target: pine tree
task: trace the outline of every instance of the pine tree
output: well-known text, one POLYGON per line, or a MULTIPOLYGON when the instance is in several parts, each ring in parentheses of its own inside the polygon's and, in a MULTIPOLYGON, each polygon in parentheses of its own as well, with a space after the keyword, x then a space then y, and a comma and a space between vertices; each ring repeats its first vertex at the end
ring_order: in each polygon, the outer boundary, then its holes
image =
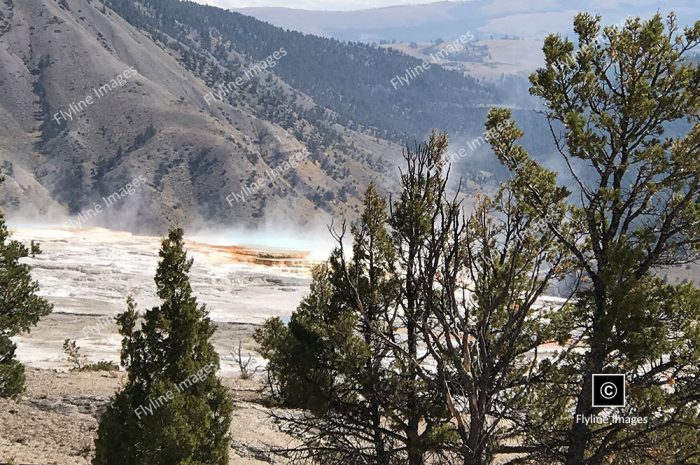
POLYGON ((187 258, 181 229, 173 229, 163 241, 159 255, 161 259, 155 278, 161 305, 146 311, 140 329, 137 329, 138 314, 133 299, 128 299, 127 310, 117 318, 122 338, 121 362, 128 369, 128 381, 123 390, 119 392, 100 419, 93 465, 227 465, 232 403, 216 375, 219 365, 219 358, 210 341, 216 328, 208 317, 205 305, 199 305, 192 293, 188 275, 193 262, 187 258))
POLYGON ((700 261, 700 124, 697 119, 700 108, 700 66, 688 59, 690 51, 700 45, 700 22, 680 32, 672 14, 666 22, 659 14, 648 20, 629 18, 623 25, 601 28, 600 18, 581 13, 573 20, 579 46, 558 35, 548 36, 543 47, 546 65, 531 76, 531 93, 543 98, 546 115, 570 181, 565 188, 554 173, 539 165, 517 141, 523 135, 504 108, 491 111, 487 125, 493 150, 512 173, 515 194, 526 209, 544 220, 554 239, 571 253, 584 278, 575 305, 562 309, 560 342, 569 347, 555 367, 549 370, 547 382, 531 396, 529 409, 516 421, 530 428, 524 440, 532 446, 532 464, 597 465, 607 463, 697 463, 700 398, 700 337, 698 330, 700 290, 692 285, 668 286, 657 276, 664 268, 700 261), (593 415, 609 415, 612 410, 591 405, 594 373, 626 374, 627 405, 614 412, 621 416, 647 418, 646 422, 603 424, 583 421, 593 415))
POLYGON ((472 214, 465 221, 460 202, 443 199, 421 265, 421 291, 425 297, 426 317, 421 324, 421 340, 435 363, 420 367, 431 388, 444 396, 456 434, 455 449, 463 465, 485 465, 493 462, 498 454, 518 452, 519 426, 506 420, 525 407, 533 379, 537 377, 536 349, 551 338, 555 311, 542 306, 538 300, 549 288, 552 281, 564 273, 566 254, 553 239, 543 223, 522 209, 504 184, 494 198, 478 197, 472 214))
POLYGON ((301 441, 303 447, 291 451, 297 459, 307 459, 313 463, 333 464, 356 463, 373 463, 370 427, 362 413, 364 403, 359 395, 362 389, 361 376, 365 360, 369 355, 369 348, 355 330, 358 324, 358 317, 338 300, 332 276, 334 270, 326 263, 315 267, 309 294, 293 314, 287 327, 278 317, 268 320, 254 335, 260 346, 260 352, 268 361, 268 374, 277 399, 285 406, 308 409, 308 413, 294 413, 279 418, 283 429, 301 441))
MULTIPOLYGON (((337 268, 342 271, 337 287, 346 291, 343 299, 358 317, 358 333, 363 339, 368 350, 361 376, 362 395, 367 401, 361 412, 371 430, 372 444, 377 463, 391 463, 392 456, 396 456, 397 442, 392 440, 390 432, 385 430, 385 418, 395 413, 402 416, 390 402, 395 377, 393 370, 387 368, 387 357, 392 348, 384 341, 393 337, 392 321, 396 318, 396 301, 399 285, 392 272, 395 256, 387 228, 388 220, 387 202, 378 194, 375 184, 370 183, 365 194, 363 211, 359 223, 352 228, 353 242, 353 259, 351 264, 339 263, 337 268)), ((344 257, 336 254, 336 260, 344 257)))
POLYGON ((428 358, 428 354, 421 354, 421 325, 426 317, 425 296, 421 289, 422 273, 421 258, 429 254, 428 241, 436 224, 447 182, 443 173, 448 142, 447 134, 434 131, 428 140, 404 151, 406 171, 401 174, 401 194, 394 203, 389 221, 392 242, 397 258, 395 266, 396 279, 401 283, 398 298, 397 326, 405 330, 405 340, 395 347, 394 354, 402 380, 396 387, 396 394, 404 404, 407 415, 405 423, 400 425, 407 437, 407 465, 422 465, 427 451, 433 447, 428 439, 434 432, 422 425, 426 418, 425 413, 435 409, 431 404, 437 400, 438 392, 427 392, 425 379, 421 375, 421 367, 428 358))
POLYGON ((342 383, 349 380, 348 375, 361 369, 366 351, 361 339, 353 333, 358 321, 355 315, 338 305, 334 295, 335 290, 331 282, 331 270, 328 264, 321 264, 312 269, 312 281, 309 294, 305 297, 291 317, 289 325, 285 327, 279 318, 269 319, 255 334, 255 339, 260 345, 260 353, 269 360, 268 372, 275 384, 277 399, 285 406, 307 409, 318 415, 324 415, 332 409, 335 403, 349 401, 341 395, 350 390, 342 383))
POLYGON ((41 253, 39 246, 34 242, 28 247, 19 242, 10 239, 11 235, 5 223, 4 215, 0 211, 0 397, 15 397, 23 392, 25 380, 24 367, 15 357, 16 345, 9 338, 30 330, 42 317, 48 315, 52 310, 52 305, 36 294, 39 289, 38 283, 31 278, 30 271, 30 266, 19 261, 37 255, 41 253))
MULTIPOLYGON (((352 261, 345 258, 343 233, 334 235, 339 248, 330 260, 334 270, 334 291, 336 299, 358 319, 354 332, 362 338, 368 350, 363 368, 355 373, 357 393, 362 400, 357 409, 345 413, 362 424, 366 441, 372 451, 370 463, 424 463, 442 447, 441 431, 445 421, 445 411, 440 393, 430 391, 414 369, 419 358, 402 334, 412 324, 417 325, 416 313, 408 317, 402 304, 405 297, 405 276, 399 271, 406 252, 412 249, 396 238, 391 227, 394 218, 389 211, 387 201, 380 196, 372 182, 367 189, 364 200, 364 208, 359 221, 352 228, 352 261)), ((434 135, 427 143, 417 145, 416 151, 406 150, 405 157, 411 174, 403 179, 405 189, 409 189, 408 183, 435 187, 421 178, 427 172, 413 164, 410 160, 433 158, 440 159, 438 135, 434 135)), ((421 206, 428 208, 433 207, 428 203, 421 206)), ((413 192, 418 196, 423 195, 418 191, 413 192)), ((402 198, 405 203, 409 195, 402 198)))
POLYGON ((333 235, 338 245, 326 264, 315 272, 310 294, 294 313, 287 328, 279 319, 270 320, 256 336, 264 356, 270 360, 269 372, 283 399, 290 405, 310 409, 312 416, 294 415, 285 419, 291 430, 304 444, 301 454, 315 463, 334 464, 357 463, 382 464, 406 463, 420 465, 444 451, 447 412, 440 391, 429 391, 420 366, 427 357, 419 352, 420 324, 424 316, 418 260, 433 225, 433 216, 446 182, 441 175, 443 157, 447 141, 445 135, 435 133, 428 141, 406 151, 407 171, 402 178, 403 191, 392 212, 373 184, 368 187, 360 220, 352 228, 352 258, 348 257, 344 248, 346 225, 333 235))

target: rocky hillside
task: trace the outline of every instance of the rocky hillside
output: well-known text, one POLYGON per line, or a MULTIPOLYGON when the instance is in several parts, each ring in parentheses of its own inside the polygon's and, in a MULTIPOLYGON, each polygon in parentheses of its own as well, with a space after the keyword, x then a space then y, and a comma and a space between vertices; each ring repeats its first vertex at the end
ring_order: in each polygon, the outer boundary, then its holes
MULTIPOLYGON (((0 166, 8 181, 2 186, 3 206, 22 209, 33 217, 39 210, 41 219, 68 211, 77 216, 79 225, 90 222, 134 229, 157 229, 170 220, 190 224, 202 221, 251 226, 280 214, 302 224, 320 215, 355 210, 365 184, 376 177, 384 186, 392 183, 385 173, 400 153, 399 146, 328 123, 324 130, 334 136, 334 143, 324 143, 322 133, 300 115, 293 118, 298 131, 309 135, 303 138, 267 119, 255 106, 259 83, 276 80, 267 72, 247 81, 235 104, 207 105, 203 97, 212 90, 183 64, 183 54, 158 42, 128 24, 123 18, 96 1, 78 0, 23 2, 9 0, 0 3, 0 166), (297 169, 284 162, 297 155, 297 169)), ((311 99, 305 98, 308 109, 317 108, 311 99)))
POLYGON ((134 2, 85 0, 0 1, 0 169, 7 179, 0 189, 2 207, 43 220, 74 214, 73 226, 96 224, 134 230, 161 230, 166 223, 252 226, 281 221, 303 224, 341 214, 357 213, 364 186, 372 179, 389 191, 395 187, 402 144, 415 128, 419 139, 439 118, 461 113, 480 124, 484 102, 492 98, 489 89, 456 73, 434 67, 409 90, 389 92, 391 77, 420 62, 397 52, 290 33, 239 14, 174 0, 134 2), (411 128, 411 121, 421 121, 425 127, 411 128), (471 114, 460 110, 470 107, 478 110, 471 114))

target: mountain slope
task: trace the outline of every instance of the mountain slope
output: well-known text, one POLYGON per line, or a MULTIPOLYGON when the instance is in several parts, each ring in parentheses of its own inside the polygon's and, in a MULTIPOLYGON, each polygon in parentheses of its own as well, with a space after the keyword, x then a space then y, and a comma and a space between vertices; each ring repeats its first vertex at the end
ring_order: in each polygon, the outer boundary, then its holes
POLYGON ((256 226, 272 220, 304 224, 333 215, 355 215, 366 184, 372 179, 389 192, 397 185, 397 164, 403 144, 425 137, 433 127, 459 133, 481 132, 486 107, 498 98, 493 88, 434 65, 406 85, 394 90, 391 79, 422 62, 392 50, 292 33, 236 13, 176 0, 38 0, 31 2, 4 0, 0 5, 0 168, 9 178, 0 190, 3 207, 18 210, 21 206, 44 219, 67 212, 75 216, 73 225, 99 224, 130 229, 158 230, 170 223, 256 226), (222 85, 235 82, 236 86, 224 95, 222 85))
MULTIPOLYGON (((206 222, 252 226, 281 215, 291 222, 306 223, 320 216, 357 210, 364 187, 371 178, 388 187, 395 182, 388 175, 401 147, 339 126, 328 120, 322 128, 297 114, 289 115, 296 130, 272 123, 259 106, 260 96, 279 87, 268 72, 249 80, 233 105, 224 102, 209 107, 202 97, 210 91, 205 82, 182 64, 183 54, 156 41, 95 0, 72 0, 25 2, 6 0, 0 4, 0 164, 9 181, 2 187, 5 208, 35 205, 42 217, 65 208, 78 217, 79 226, 89 216, 98 223, 132 229, 156 229, 174 221, 187 224, 206 222), (266 180, 242 201, 226 201, 230 193, 251 192, 251 186, 261 177, 266 180), (291 156, 306 152, 297 169, 280 169, 291 156), (94 89, 102 89, 99 99, 94 89), (103 86, 120 81, 108 89, 103 86)), ((312 100, 299 94, 309 111, 323 112, 312 100)), ((248 65, 250 59, 240 56, 241 63, 248 65)))
POLYGON ((433 127, 457 133, 469 126, 483 126, 485 112, 484 107, 499 100, 496 89, 471 78, 431 63, 423 69, 416 70, 424 61, 396 51, 360 43, 350 43, 283 30, 247 16, 187 1, 163 0, 106 0, 107 4, 133 24, 159 37, 164 34, 203 56, 190 60, 209 85, 229 81, 220 68, 236 71, 237 63, 230 56, 232 51, 240 52, 257 60, 265 60, 282 47, 288 52, 273 68, 274 73, 292 87, 313 98, 317 104, 335 112, 339 124, 403 143, 407 140, 425 137, 433 127), (404 77, 409 73, 408 83, 397 84, 396 76, 404 77), (212 68, 205 60, 212 58, 219 66, 212 68))

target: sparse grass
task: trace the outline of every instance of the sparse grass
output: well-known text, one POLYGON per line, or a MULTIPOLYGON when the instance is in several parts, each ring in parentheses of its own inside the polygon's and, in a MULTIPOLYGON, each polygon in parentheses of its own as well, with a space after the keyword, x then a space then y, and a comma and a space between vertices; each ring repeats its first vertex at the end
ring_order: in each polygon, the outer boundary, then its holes
POLYGON ((119 365, 118 365, 111 361, 104 361, 104 360, 93 363, 85 363, 85 356, 80 353, 80 348, 75 340, 66 339, 63 345, 63 349, 67 359, 73 364, 73 367, 69 370, 74 372, 115 371, 119 371, 119 365))
POLYGON ((106 361, 102 360, 95 363, 86 364, 78 368, 72 368, 71 371, 82 372, 107 371, 119 371, 120 366, 111 361, 106 361))

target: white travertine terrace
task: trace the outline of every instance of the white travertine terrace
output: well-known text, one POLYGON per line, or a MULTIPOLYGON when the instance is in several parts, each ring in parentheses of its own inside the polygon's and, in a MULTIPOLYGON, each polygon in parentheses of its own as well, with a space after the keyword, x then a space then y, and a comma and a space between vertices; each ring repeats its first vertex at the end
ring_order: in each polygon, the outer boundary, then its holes
MULTIPOLYGON (((13 228, 13 238, 25 243, 35 240, 40 243, 42 254, 26 262, 32 265, 32 274, 39 283, 40 293, 54 304, 54 313, 45 319, 30 333, 16 338, 19 359, 31 365, 46 367, 62 366, 60 345, 65 338, 75 339, 89 358, 118 360, 120 338, 115 324, 110 324, 110 317, 124 310, 126 295, 133 295, 141 311, 157 304, 156 287, 153 279, 158 261, 159 237, 141 236, 97 228, 73 230, 57 229, 13 228)), ((242 323, 257 324, 272 316, 288 317, 308 290, 310 278, 308 252, 298 251, 287 252, 275 249, 251 248, 239 246, 228 247, 204 243, 200 241, 188 241, 187 248, 194 263, 191 273, 191 284, 200 303, 206 303, 211 318, 218 323, 242 323)), ((238 340, 233 340, 218 348, 223 355, 233 348, 238 340)))

